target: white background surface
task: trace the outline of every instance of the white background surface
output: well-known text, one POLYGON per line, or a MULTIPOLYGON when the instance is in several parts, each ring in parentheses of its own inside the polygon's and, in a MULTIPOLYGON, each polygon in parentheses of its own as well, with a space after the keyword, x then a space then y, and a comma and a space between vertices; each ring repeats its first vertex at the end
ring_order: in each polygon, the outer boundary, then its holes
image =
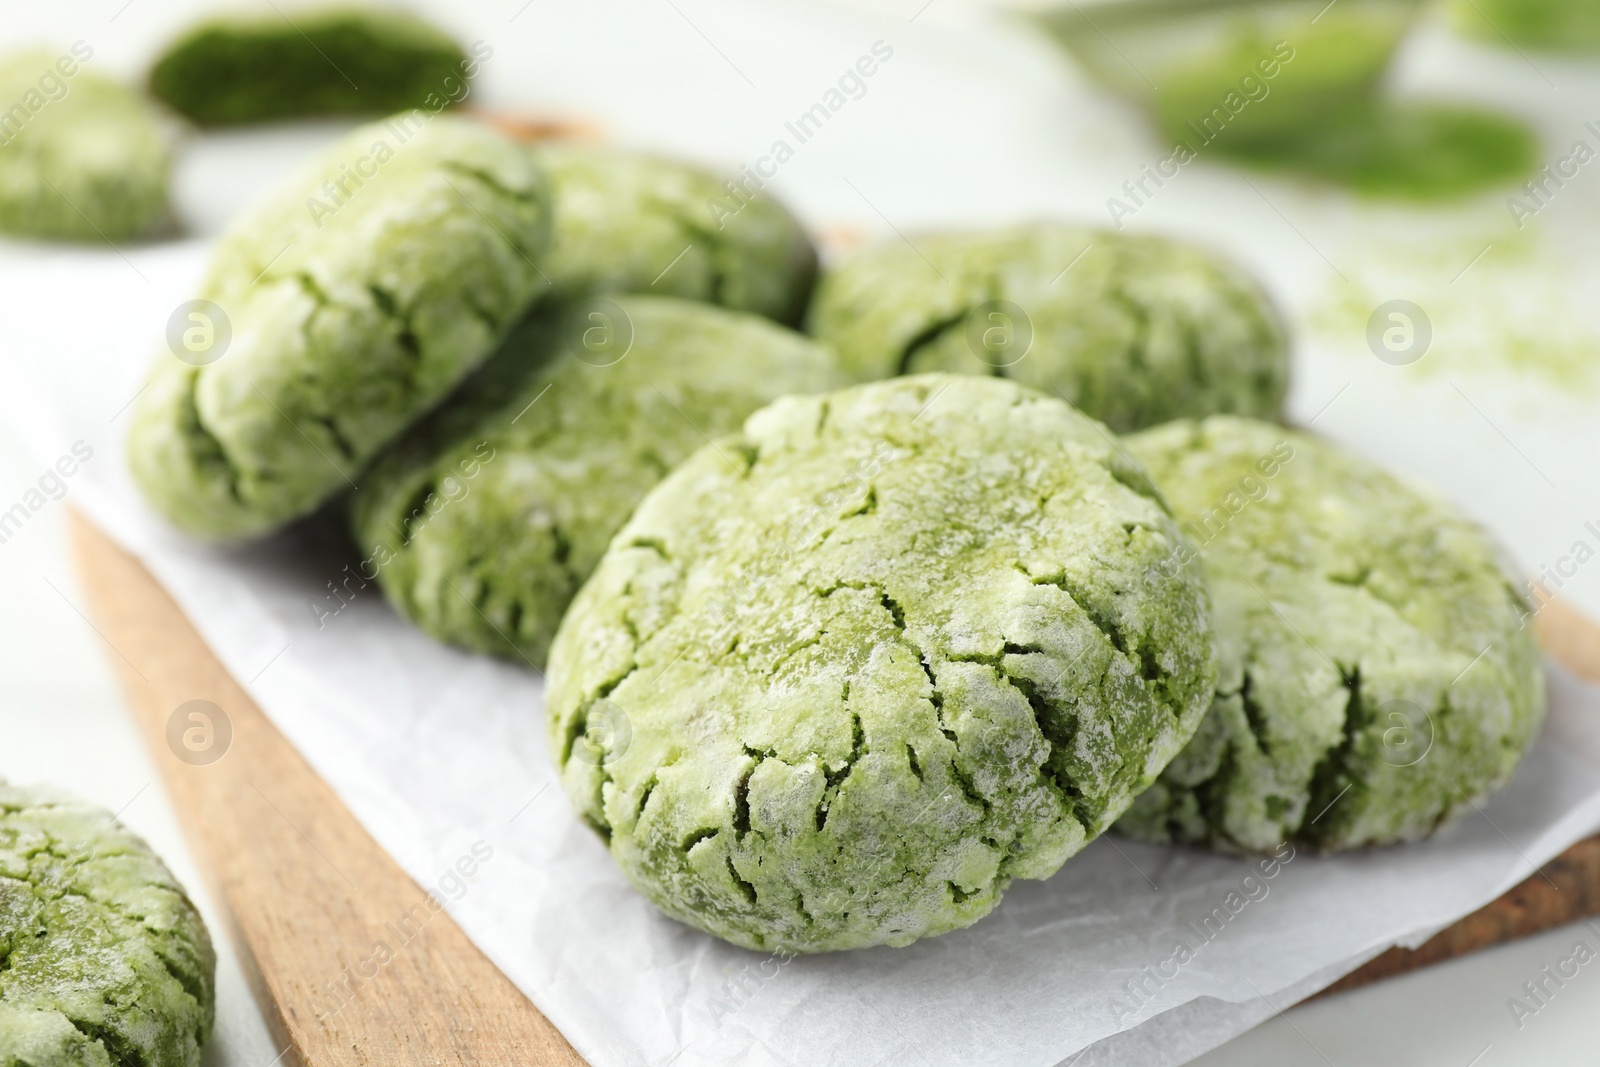
MULTIPOLYGON (((872 106, 895 90, 878 82, 841 124, 799 156, 779 182, 808 219, 840 219, 870 231, 948 220, 979 221, 1047 211, 1096 217, 1104 198, 1148 151, 1113 101, 1074 99, 1074 76, 1045 51, 950 31, 967 17, 946 0, 937 1, 907 33, 904 62, 949 64, 962 93, 992 79, 996 119, 989 128, 951 129, 942 114, 967 113, 972 101, 923 100, 924 126, 876 121, 872 106), (1074 139, 1104 144, 1104 154, 1065 171, 1043 118, 1072 128, 1074 139), (984 169, 982 148, 993 137, 1007 138, 1006 158, 1036 158, 1037 170, 1069 184, 984 169), (1005 92, 1034 91, 1039 106, 1020 119, 1007 117, 1005 92), (941 182, 918 180, 928 167, 942 167, 941 182)), ((1442 485, 1498 528, 1531 560, 1568 543, 1585 508, 1600 517, 1592 467, 1596 452, 1566 428, 1593 419, 1594 397, 1540 387, 1509 387, 1463 358, 1463 377, 1413 375, 1402 392, 1375 362, 1313 335, 1319 359, 1302 361, 1293 408, 1303 421, 1337 398, 1320 427, 1336 434, 1343 412, 1392 408, 1392 440, 1368 438, 1362 446, 1442 485), (1406 405, 1455 397, 1466 399, 1459 435, 1419 441, 1407 433, 1406 405)), ((65 564, 58 503, 0 549, 4 696, 0 696, 0 772, 18 780, 51 779, 105 804, 149 838, 202 898, 204 888, 181 845, 152 772, 125 721, 96 637, 65 600, 82 605, 65 564)), ((1581 937, 1600 949, 1600 936, 1579 927, 1290 1013, 1209 1057, 1211 1063, 1471 1063, 1581 1063, 1594 1059, 1578 1023, 1600 1003, 1600 968, 1588 968, 1519 1032, 1504 1001, 1581 937)), ((486 68, 484 100, 532 99, 555 110, 569 94, 587 110, 604 110, 622 141, 664 141, 677 151, 735 163, 760 155, 784 115, 803 110, 828 83, 833 68, 823 62, 816 92, 776 102, 746 93, 730 58, 762 84, 787 60, 716 8, 685 4, 690 19, 662 6, 649 53, 619 55, 595 39, 591 50, 541 47, 538 66, 486 68)), ((1310 318, 1326 264, 1357 279, 1389 268, 1384 250, 1369 247, 1385 227, 1299 190, 1268 184, 1260 195, 1220 171, 1200 172, 1149 210, 1150 225, 1198 230, 1257 263, 1294 312, 1310 318), (1222 225, 1196 217, 1190 190, 1228 202, 1235 214, 1222 225)), ((287 142, 310 145, 323 135, 288 130, 268 137, 214 136, 194 145, 179 178, 180 200, 192 225, 209 230, 250 190, 270 181, 287 142)), ((129 67, 172 25, 179 5, 152 0, 80 5, 67 17, 46 4, 9 2, 5 32, 23 36, 48 23, 61 27, 44 40, 96 34, 97 57, 129 67)), ((225 950, 216 1061, 258 1067, 275 1056, 225 950)), ((1509 89, 1557 129, 1582 110, 1569 99, 1586 72, 1556 70, 1567 92, 1547 101, 1541 82, 1493 58, 1509 89)), ((1425 39, 1410 67, 1420 81, 1472 83, 1450 69, 1460 49, 1443 39, 1425 39)), ((15 500, 51 457, 28 457, 7 439, 0 464, 0 499, 15 500)), ((1501 242, 1497 203, 1420 225, 1483 232, 1501 242)), ((1506 299, 1543 300, 1558 311, 1580 265, 1562 272, 1555 294, 1510 276, 1506 299)), ((517 18, 518 32, 554 32, 565 15, 537 2, 517 18)), ((838 69, 854 59, 887 23, 874 22, 840 40, 838 69)), ((519 3, 476 5, 461 24, 512 19, 519 3)), ((1593 613, 1600 600, 1600 575, 1585 572, 1573 589, 1593 613)), ((1559 207, 1584 223, 1594 195, 1580 186, 1559 207)), ((1541 252, 1564 264, 1562 231, 1553 224, 1541 252)), ((916 4, 876 4, 886 20, 916 15, 916 4)), ((1453 276, 1481 245, 1472 236, 1465 256, 1440 268, 1453 276)), ((801 52, 813 63, 827 42, 809 41, 801 52)), ((615 5, 618 17, 637 17, 642 5, 615 5)), ((1396 216, 1397 232, 1420 224, 1396 216)))

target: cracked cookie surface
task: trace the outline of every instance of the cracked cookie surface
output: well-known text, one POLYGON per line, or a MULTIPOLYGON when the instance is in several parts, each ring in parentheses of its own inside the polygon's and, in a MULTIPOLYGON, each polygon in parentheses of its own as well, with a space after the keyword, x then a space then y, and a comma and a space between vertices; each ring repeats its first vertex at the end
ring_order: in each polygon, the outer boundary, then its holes
POLYGON ((678 299, 621 295, 537 313, 518 327, 488 364, 453 399, 378 460, 352 499, 352 527, 360 549, 392 603, 434 637, 473 649, 543 665, 562 613, 640 498, 671 469, 712 437, 735 431, 749 413, 784 394, 824 391, 845 383, 831 350, 762 318, 678 299))
POLYGON ((80 41, 65 55, 29 51, 0 60, 0 100, 11 109, 0 114, 0 232, 24 236, 96 242, 119 241, 149 233, 169 220, 168 191, 173 139, 155 108, 135 91, 82 67, 94 52, 80 41))
POLYGON ((1201 843, 1228 850, 1270 851, 1286 840, 1330 851, 1416 839, 1506 782, 1545 717, 1544 673, 1523 600, 1497 563, 1495 549, 1482 531, 1440 500, 1424 495, 1366 461, 1317 438, 1253 420, 1220 418, 1166 425, 1124 439, 1127 449, 1147 467, 1205 560, 1215 609, 1220 668, 1216 701, 1196 737, 1118 824, 1119 830, 1145 840, 1201 843))
POLYGON ((0 782, 0 1065, 42 1067, 197 1067, 213 1025, 215 957, 201 918, 177 881, 143 841, 120 825, 109 812, 46 789, 16 787, 0 782))
POLYGON ((550 657, 549 734, 568 794, 638 889, 670 916, 747 948, 809 952, 908 942, 972 924, 991 910, 1012 878, 1044 878, 1107 827, 1189 739, 1209 702, 1216 674, 1207 599, 1197 567, 1149 581, 1147 571, 1174 551, 1182 535, 1140 469, 1119 456, 1102 429, 1058 400, 1001 380, 933 374, 780 400, 749 418, 742 432, 701 448, 646 497, 567 612, 550 657))
POLYGON ((758 193, 739 206, 717 176, 696 166, 634 152, 579 144, 556 144, 535 148, 535 156, 551 176, 554 231, 545 268, 559 298, 569 299, 597 292, 641 292, 701 301, 759 314, 790 325, 798 322, 810 296, 817 270, 816 250, 797 220, 768 194, 758 193), (710 204, 729 205, 713 213, 710 204))
POLYGON ((1288 356, 1284 327, 1262 288, 1236 265, 1206 250, 1167 239, 1045 223, 1009 229, 931 235, 873 245, 823 276, 809 314, 809 330, 837 347, 858 381, 933 370, 1006 377, 1060 397, 1121 433, 1177 418, 1224 413, 1270 417, 1278 412, 1287 386, 1288 356))
POLYGON ((220 241, 198 296, 219 305, 231 323, 231 341, 216 360, 197 367, 164 350, 135 406, 129 442, 129 465, 148 502, 174 525, 199 536, 230 540, 263 534, 307 513, 356 483, 368 461, 415 418, 430 409, 485 359, 546 285, 537 266, 549 236, 546 180, 524 148, 479 125, 447 117, 399 116, 354 130, 234 226, 220 241))

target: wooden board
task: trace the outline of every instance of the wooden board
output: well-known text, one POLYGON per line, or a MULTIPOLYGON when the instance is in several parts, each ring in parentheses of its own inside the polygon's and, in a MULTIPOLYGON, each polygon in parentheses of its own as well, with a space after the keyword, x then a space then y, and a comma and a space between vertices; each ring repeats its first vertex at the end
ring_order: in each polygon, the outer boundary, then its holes
POLYGON ((140 563, 76 513, 70 527, 79 572, 92 612, 171 800, 224 905, 262 1007, 283 1052, 279 1064, 404 1067, 540 1065, 583 1065, 583 1061, 544 1017, 376 843, 216 659, 173 600, 140 563), (168 721, 177 707, 198 698, 219 706, 232 726, 232 740, 223 758, 200 766, 180 760, 167 742, 168 721))
MULTIPOLYGON (((374 841, 220 664, 168 594, 140 563, 76 513, 71 532, 82 581, 98 625, 180 818, 226 904, 265 1013, 281 1037, 285 1064, 297 1057, 305 1065, 580 1065, 584 1063, 561 1036, 441 911, 384 964, 373 966, 375 944, 397 942, 392 927, 427 898, 374 841), (168 719, 179 704, 206 699, 225 710, 235 734, 225 759, 199 767, 178 759, 167 744, 168 719)), ((1318 995, 1349 989, 1600 912, 1600 835, 1580 842, 1510 892, 1413 950, 1391 949, 1318 995)), ((1542 642, 1554 657, 1581 676, 1600 683, 1600 628, 1562 603, 1551 603, 1535 619, 1542 642)))

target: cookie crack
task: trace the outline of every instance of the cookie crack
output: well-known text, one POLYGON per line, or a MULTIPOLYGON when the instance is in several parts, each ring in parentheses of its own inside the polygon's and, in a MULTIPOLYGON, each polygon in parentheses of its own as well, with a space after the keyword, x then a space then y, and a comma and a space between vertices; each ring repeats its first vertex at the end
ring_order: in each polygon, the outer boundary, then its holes
POLYGON ((724 860, 727 870, 736 887, 742 892, 749 904, 753 905, 757 904, 758 896, 756 887, 739 873, 735 865, 732 852, 724 851, 724 860))
POLYGON ((737 840, 742 841, 751 831, 749 796, 750 783, 755 772, 768 757, 776 754, 770 750, 764 751, 755 749, 747 745, 742 745, 744 752, 752 761, 750 766, 741 776, 735 786, 733 798, 733 826, 737 840))
MULTIPOLYGON (((423 353, 420 340, 415 330, 411 312, 403 307, 395 294, 381 286, 369 282, 367 289, 381 315, 399 328, 395 338, 401 347, 413 361, 420 361, 423 353)), ((468 301, 468 307, 477 312, 476 305, 468 301)), ((415 383, 408 383, 413 389, 415 383)))
POLYGON ((539 200, 539 191, 535 189, 520 190, 507 185, 487 170, 458 160, 446 160, 439 164, 440 168, 474 180, 496 195, 524 205, 537 205, 539 200))
POLYGON ((1064 593, 1119 654, 1131 658, 1120 625, 1112 618, 1089 603, 1089 599, 1064 574, 1057 578, 1040 578, 1028 575, 1030 583, 1036 586, 1051 586, 1064 593))
POLYGON ((204 457, 219 465, 224 473, 225 484, 230 498, 238 505, 244 505, 241 489, 241 471, 222 440, 207 426, 199 407, 197 392, 200 381, 199 371, 190 374, 189 388, 185 391, 184 404, 188 432, 186 436, 191 439, 191 454, 198 458, 204 457), (194 447, 197 440, 199 447, 194 447))
MULTIPOLYGON (((834 801, 860 759, 866 754, 864 729, 859 713, 851 710, 852 732, 852 751, 839 769, 823 768, 825 784, 824 792, 816 812, 816 825, 819 832, 825 830, 827 819, 834 801)), ((845 703, 848 708, 849 692, 848 681, 845 685, 845 703)))
MULTIPOLYGON (((948 765, 948 771, 965 797, 980 808, 986 821, 992 813, 992 803, 977 787, 971 776, 960 767, 953 758, 948 765)), ((956 746, 959 754, 959 743, 954 732, 943 728, 944 733, 956 746)))
POLYGON ((358 452, 354 445, 340 428, 335 418, 326 414, 313 414, 310 419, 314 424, 323 428, 337 453, 349 464, 358 461, 358 452))
MULTIPOLYGON (((1307 812, 1317 812, 1312 817, 1315 823, 1355 782, 1350 761, 1357 735, 1366 722, 1368 717, 1363 697, 1359 665, 1349 667, 1338 665, 1342 683, 1348 693, 1340 742, 1326 751, 1311 774, 1307 812)), ((1304 832, 1309 826, 1301 826, 1297 832, 1304 832)))
MULTIPOLYGON (((552 517, 549 527, 552 543, 552 560, 567 579, 574 591, 583 584, 583 580, 571 563, 572 543, 562 523, 552 517)), ((642 645, 635 628, 625 614, 624 621, 635 641, 635 649, 642 645)))
POLYGON ((416 491, 405 499, 398 517, 399 525, 396 529, 401 538, 399 547, 403 549, 409 547, 415 537, 416 527, 427 525, 425 521, 413 525, 412 520, 419 517, 428 518, 432 513, 427 510, 426 504, 436 493, 436 482, 431 478, 423 481, 416 491))
POLYGON ((624 547, 648 550, 653 552, 666 562, 674 562, 664 542, 658 538, 646 536, 632 538, 624 547))
POLYGON ((92 1043, 99 1044, 106 1052, 113 1067, 145 1067, 145 1061, 137 1047, 121 1035, 116 1033, 108 1026, 104 1026, 66 1012, 56 1009, 76 1030, 92 1043))
POLYGON ((1258 750, 1265 755, 1269 754, 1265 712, 1253 695, 1253 676, 1247 667, 1243 674, 1242 684, 1236 694, 1218 694, 1224 697, 1232 695, 1238 695, 1247 721, 1247 725, 1258 750))
POLYGON ((1040 735, 1050 750, 1039 769, 1040 776, 1054 788, 1064 805, 1081 825, 1088 836, 1094 836, 1094 817, 1082 807, 1086 802, 1082 792, 1064 768, 1053 765, 1052 757, 1057 751, 1070 752, 1076 740, 1077 723, 1075 716, 1069 719, 1061 714, 1064 709, 1053 706, 1032 680, 1011 673, 1002 662, 994 667, 998 679, 1015 691, 1027 702, 1040 735), (1058 718, 1064 719, 1061 728, 1054 727, 1051 722, 1058 718))
MULTIPOLYGON (((906 616, 903 606, 888 593, 885 587, 879 586, 881 604, 889 613, 894 626, 899 633, 903 634, 907 632, 906 616)), ((912 642, 913 650, 921 654, 922 650, 912 642)))
MULTIPOLYGON (((1409 605, 1404 601, 1398 601, 1382 595, 1374 588, 1371 581, 1375 567, 1369 562, 1364 560, 1359 562, 1352 573, 1321 575, 1324 584, 1356 591, 1374 604, 1381 605, 1391 611, 1407 626, 1415 631, 1417 627, 1405 616, 1404 609, 1409 605)), ((1469 639, 1458 643, 1436 645, 1443 652, 1463 653, 1469 657, 1477 656, 1479 647, 1469 639)), ((1520 596, 1513 590, 1513 598, 1520 596)))
POLYGON ((908 374, 915 359, 923 350, 932 346, 955 328, 963 326, 974 307, 965 307, 959 312, 934 321, 908 340, 899 354, 895 367, 894 376, 902 376, 908 374))
POLYGON ((1169 685, 1172 674, 1160 663, 1157 651, 1149 640, 1141 640, 1131 649, 1126 635, 1117 620, 1091 603, 1088 597, 1072 587, 1072 583, 1064 576, 1055 580, 1030 578, 1033 585, 1050 585, 1064 592, 1118 653, 1137 669, 1152 697, 1176 722, 1180 718, 1176 704, 1171 698, 1169 685))

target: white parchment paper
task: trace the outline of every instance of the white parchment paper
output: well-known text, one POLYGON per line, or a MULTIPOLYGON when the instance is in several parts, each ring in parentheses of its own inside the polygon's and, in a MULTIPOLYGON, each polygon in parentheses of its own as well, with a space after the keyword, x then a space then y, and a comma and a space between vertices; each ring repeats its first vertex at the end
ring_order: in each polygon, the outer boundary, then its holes
MULTIPOLYGON (((1534 866, 1600 825, 1600 694, 1552 667, 1552 725, 1506 791, 1423 845, 1331 859, 1287 852, 1272 864, 1104 839, 1045 882, 1016 882, 1000 909, 973 928, 906 948, 787 960, 737 950, 663 918, 628 887, 596 838, 576 821, 554 780, 541 735, 541 682, 528 670, 441 647, 393 615, 373 585, 330 594, 354 559, 330 519, 315 520, 262 546, 222 551, 183 539, 145 512, 122 468, 122 407, 139 389, 158 312, 184 299, 205 260, 199 243, 138 252, 138 277, 114 255, 54 254, 5 277, 31 314, 8 323, 1 338, 9 355, 54 352, 56 358, 8 359, 0 405, 48 463, 81 440, 95 453, 66 483, 66 495, 148 564, 200 628, 221 659, 419 884, 436 892, 475 940, 595 1064, 792 1063, 1052 1064, 1100 1042, 1080 1063, 1179 1063, 1252 1025, 1393 943, 1415 943, 1529 875, 1534 866), (481 840, 494 852, 469 883, 447 874, 481 840), (68 315, 91 293, 93 306, 63 344, 44 308, 68 315)), ((330 982, 352 960, 327 960, 330 982)))
MULTIPOLYGON (((331 599, 355 556, 327 518, 246 550, 217 550, 177 536, 145 512, 123 470, 125 418, 174 307, 190 296, 207 255, 204 240, 110 251, 0 244, 0 410, 47 466, 82 441, 94 455, 39 506, 78 505, 144 561, 183 606, 222 660, 385 847, 598 1067, 651 1064, 1176 1064, 1227 1040, 1395 943, 1414 944, 1528 876, 1535 866, 1600 825, 1600 693, 1551 668, 1551 725, 1508 789, 1422 845, 1330 859, 1286 854, 1274 865, 1103 839, 1045 883, 1016 883, 999 909, 972 929, 903 948, 786 961, 740 951, 663 919, 629 889, 596 838, 574 820, 543 749, 540 681, 527 670, 445 649, 398 620, 373 586, 331 599), (475 847, 493 850, 470 880, 448 873, 475 847)), ((539 6, 513 24, 501 8, 439 4, 437 15, 498 49, 483 78, 487 102, 548 101, 604 117, 617 138, 735 165, 760 157, 790 115, 807 109, 874 40, 892 40, 896 56, 773 183, 814 224, 848 222, 869 233, 1050 215, 1104 222, 1104 201, 1157 150, 1129 110, 1089 89, 1045 46, 992 19, 857 13, 787 4, 683 3, 683 10, 630 2, 539 6)), ((1290 414, 1395 469, 1437 486, 1504 538, 1531 570, 1554 562, 1600 518, 1593 391, 1537 374, 1513 375, 1487 359, 1472 314, 1487 300, 1456 296, 1487 271, 1503 313, 1540 329, 1595 329, 1596 259, 1564 221, 1593 222, 1596 195, 1576 185, 1533 234, 1511 232, 1498 198, 1416 216, 1201 164, 1139 213, 1130 228, 1190 232, 1246 260, 1266 279, 1300 333, 1290 414), (1434 294, 1435 353, 1414 369, 1381 365, 1365 347, 1363 311, 1345 323, 1329 292, 1360 302, 1375 297, 1434 294)), ((1478 57, 1433 35, 1412 51, 1405 77, 1418 85, 1504 94, 1558 143, 1582 111, 1514 63, 1478 57)), ((306 144, 280 130, 197 143, 178 184, 193 218, 218 216, 228 188, 260 186, 260 174, 286 169, 306 144)), ((1562 591, 1600 615, 1600 564, 1573 577, 1562 591)), ((147 0, 127 16, 153 36, 183 3, 147 0)), ((353 960, 326 960, 330 983, 353 960)), ((1568 89, 1590 75, 1563 71, 1568 89)))

